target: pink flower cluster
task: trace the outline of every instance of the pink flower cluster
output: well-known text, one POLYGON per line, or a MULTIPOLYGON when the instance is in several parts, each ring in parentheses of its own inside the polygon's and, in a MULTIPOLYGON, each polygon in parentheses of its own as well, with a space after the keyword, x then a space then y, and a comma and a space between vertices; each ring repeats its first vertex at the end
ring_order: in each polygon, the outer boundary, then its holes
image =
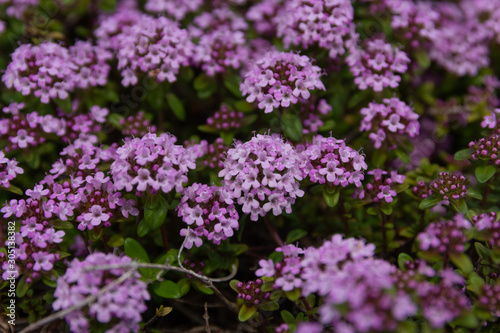
POLYGON ((316 134, 320 128, 324 125, 322 118, 327 115, 332 111, 332 107, 329 105, 325 99, 319 99, 316 104, 315 98, 311 98, 310 100, 299 98, 299 102, 301 103, 301 110, 299 114, 303 124, 303 134, 316 134))
POLYGON ((397 195, 395 188, 397 184, 403 184, 406 177, 397 173, 397 171, 391 171, 390 175, 389 177, 385 176, 389 173, 385 170, 379 169, 372 169, 366 173, 373 176, 373 181, 365 185, 365 188, 361 189, 356 189, 354 193, 353 192, 353 197, 363 200, 378 202, 382 202, 391 203, 397 195))
POLYGON ((227 7, 216 8, 211 14, 206 12, 195 18, 189 30, 191 34, 197 40, 193 56, 193 62, 199 66, 207 75, 212 76, 218 73, 223 73, 229 68, 237 70, 244 66, 250 57, 250 48, 247 46, 248 42, 245 36, 247 26, 246 22, 227 7))
POLYGON ((109 50, 115 52, 118 63, 118 68, 121 72, 123 78, 121 82, 125 86, 135 85, 138 81, 138 75, 143 73, 155 78, 159 82, 167 81, 172 82, 176 81, 180 67, 189 65, 194 46, 191 42, 187 31, 179 27, 177 23, 164 17, 157 18, 131 11, 124 10, 106 19, 96 33, 99 38, 98 45, 104 45, 109 50), (135 13, 136 17, 128 18, 135 13))
POLYGON ((180 230, 181 236, 188 236, 185 247, 189 249, 194 245, 200 247, 203 241, 201 237, 205 237, 213 243, 217 245, 222 241, 234 235, 234 230, 238 230, 239 226, 238 220, 239 215, 235 208, 233 203, 232 194, 226 188, 213 185, 209 186, 204 184, 195 183, 182 191, 183 196, 179 205, 177 206, 178 214, 187 225, 192 227, 189 230, 185 228, 180 230))
POLYGON ((176 20, 179 21, 185 18, 188 13, 196 12, 203 5, 203 0, 147 0, 145 5, 145 9, 149 12, 158 13, 165 13, 172 17, 176 20))
POLYGON ((467 240, 465 233, 465 231, 471 229, 471 225, 470 222, 460 215, 456 215, 453 221, 443 221, 432 223, 422 232, 417 237, 420 243, 420 250, 435 254, 450 255, 463 253, 467 240))
POLYGON ((215 112, 213 116, 207 118, 207 125, 216 130, 221 131, 230 131, 235 129, 239 129, 243 123, 244 114, 242 112, 238 112, 234 110, 230 109, 230 107, 226 105, 222 105, 219 110, 215 112))
POLYGON ((149 133, 140 138, 134 138, 128 141, 121 147, 116 150, 116 160, 111 164, 110 171, 114 185, 119 190, 125 189, 128 192, 135 191, 142 193, 149 190, 160 191, 167 193, 173 190, 180 192, 184 184, 188 179, 186 175, 189 170, 195 168, 195 159, 190 150, 175 144, 177 139, 172 135, 167 133, 163 133, 159 135, 153 133, 149 133))
POLYGON ((303 177, 311 180, 311 182, 323 184, 326 182, 336 186, 340 186, 345 187, 353 183, 357 187, 361 187, 361 182, 364 178, 363 171, 367 169, 367 165, 364 160, 364 156, 347 145, 344 140, 339 140, 332 137, 323 137, 319 135, 314 138, 312 143, 301 153, 303 160, 301 167, 303 173, 303 177))
POLYGON ((259 109, 264 109, 264 113, 270 113, 275 109, 280 107, 287 108, 292 104, 298 103, 298 98, 309 99, 311 90, 318 89, 324 90, 326 89, 320 79, 320 68, 312 64, 312 60, 308 57, 291 52, 270 51, 265 55, 257 60, 252 69, 245 74, 244 80, 240 85, 240 89, 243 95, 248 97, 245 99, 250 103, 257 101, 259 109))
POLYGON ((150 121, 146 117, 145 113, 143 111, 139 111, 125 118, 120 119, 121 131, 123 135, 137 137, 146 135, 149 132, 155 133, 157 129, 156 130, 156 126, 152 125, 150 121))
MULTIPOLYGON (((398 323, 417 313, 417 307, 405 292, 391 293, 394 286, 392 274, 396 269, 387 262, 373 258, 375 246, 352 238, 343 239, 342 235, 334 235, 331 239, 326 241, 318 248, 311 247, 304 250, 292 245, 287 245, 275 250, 283 253, 284 258, 275 264, 270 260, 261 260, 259 264, 261 268, 256 271, 256 275, 274 279, 274 288, 286 291, 290 291, 300 287, 302 296, 316 294, 323 297, 323 303, 319 307, 319 320, 322 325, 331 325, 346 332, 380 332, 388 329, 395 329, 398 323)), ((308 332, 309 326, 298 328, 298 332, 308 332)))
POLYGON ((40 0, 0 0, 0 6, 7 6, 5 12, 7 16, 14 17, 18 19, 23 19, 23 17, 28 11, 33 10, 40 4, 40 0))
POLYGON ((17 175, 25 173, 23 169, 17 165, 19 163, 14 159, 10 159, 6 157, 4 151, 0 150, 0 187, 8 188, 10 187, 10 183, 17 175))
POLYGON ((352 46, 349 51, 346 61, 354 77, 355 84, 362 90, 370 88, 377 93, 388 87, 397 88, 401 79, 400 74, 406 73, 407 66, 410 61, 406 53, 387 43, 382 38, 373 38, 364 41, 362 46, 352 46))
POLYGON ((468 309, 470 308, 469 300, 464 293, 465 282, 463 277, 450 269, 445 269, 439 272, 437 272, 424 261, 418 259, 414 262, 408 261, 405 265, 405 270, 397 270, 394 275, 394 278, 398 291, 403 291, 414 297, 416 303, 421 311, 423 318, 427 320, 432 328, 437 329, 441 328, 468 309))
POLYGON ((397 138, 403 136, 414 137, 419 134, 420 126, 418 121, 419 115, 414 112, 411 107, 407 105, 396 97, 383 99, 383 103, 369 103, 368 107, 362 109, 361 112, 363 118, 361 122, 360 131, 370 131, 369 137, 373 142, 376 149, 380 148, 385 141, 391 146, 397 144, 397 138))
MULTIPOLYGON (((70 327, 71 331, 76 332, 87 333, 91 331, 91 322, 95 320, 100 323, 115 323, 106 332, 122 333, 139 330, 139 324, 142 319, 140 314, 147 310, 146 302, 150 297, 146 283, 140 280, 140 274, 136 271, 132 276, 99 296, 96 301, 83 308, 70 312, 65 318, 70 327)), ((87 297, 95 294, 101 289, 126 273, 126 269, 120 268, 105 270, 90 270, 95 266, 131 263, 131 258, 124 256, 120 257, 113 254, 105 254, 97 252, 88 256, 82 261, 75 259, 71 262, 64 275, 59 277, 54 295, 56 299, 52 305, 54 310, 65 310, 77 304, 87 297)))
POLYGON ((284 47, 288 48, 292 45, 297 46, 301 46, 306 49, 316 45, 329 51, 330 58, 336 58, 345 53, 345 46, 346 42, 354 28, 353 20, 354 14, 353 7, 350 0, 325 1, 321 0, 317 1, 303 0, 291 0, 284 3, 283 7, 278 10, 275 19, 277 31, 277 36, 283 38, 284 47))
POLYGON ((223 169, 219 172, 219 176, 224 178, 223 184, 232 194, 237 203, 242 205, 242 211, 246 214, 250 214, 251 220, 256 221, 259 216, 265 216, 270 210, 276 216, 281 215, 284 209, 288 214, 297 197, 302 197, 304 193, 299 186, 298 180, 302 180, 302 174, 299 167, 300 157, 291 144, 284 142, 282 138, 276 135, 264 135, 258 134, 245 143, 236 143, 234 147, 228 150, 223 169))
POLYGON ((45 42, 39 45, 25 44, 20 45, 11 56, 12 60, 7 67, 2 79, 7 88, 13 88, 25 96, 31 94, 40 98, 41 102, 47 104, 52 99, 66 99, 75 88, 80 88, 84 89, 92 86, 103 85, 107 82, 107 76, 110 68, 106 61, 110 58, 110 54, 102 49, 87 42, 79 42, 68 48, 52 42, 45 42))

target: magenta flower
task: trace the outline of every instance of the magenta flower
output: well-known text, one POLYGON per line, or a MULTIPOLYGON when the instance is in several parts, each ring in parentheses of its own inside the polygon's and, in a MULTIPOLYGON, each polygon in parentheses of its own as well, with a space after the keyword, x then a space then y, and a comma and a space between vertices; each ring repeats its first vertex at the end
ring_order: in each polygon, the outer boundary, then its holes
POLYGON ((286 52, 270 51, 256 61, 253 67, 245 75, 244 81, 240 85, 240 89, 243 95, 247 95, 247 102, 258 102, 258 107, 268 113, 281 106, 287 108, 292 104, 297 104, 299 95, 304 99, 310 99, 310 91, 315 89, 326 90, 323 84, 320 80, 321 70, 319 67, 312 65, 312 60, 306 56, 302 56, 291 52, 286 52))
POLYGON ((92 226, 97 226, 101 224, 101 222, 108 221, 110 217, 110 215, 106 213, 103 212, 103 208, 99 205, 94 205, 90 208, 90 212, 83 215, 84 220, 91 223, 92 226))

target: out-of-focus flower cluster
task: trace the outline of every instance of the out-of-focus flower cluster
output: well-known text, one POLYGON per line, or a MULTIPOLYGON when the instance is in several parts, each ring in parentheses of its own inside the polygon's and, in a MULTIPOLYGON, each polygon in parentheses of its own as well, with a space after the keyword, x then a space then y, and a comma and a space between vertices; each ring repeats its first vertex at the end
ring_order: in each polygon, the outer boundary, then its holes
MULTIPOLYGON (((140 280, 139 272, 134 272, 130 278, 126 279, 101 295, 87 307, 70 312, 65 318, 73 332, 91 332, 91 322, 95 320, 101 323, 115 323, 106 332, 127 332, 131 330, 138 331, 142 313, 147 309, 145 302, 150 299, 146 283, 140 280)), ((111 283, 125 274, 127 270, 123 268, 118 268, 107 270, 92 270, 92 267, 98 266, 131 263, 131 258, 124 256, 120 257, 113 254, 106 254, 97 252, 88 256, 82 261, 75 259, 70 263, 66 273, 58 278, 57 285, 54 295, 56 299, 52 306, 54 310, 65 310, 77 304, 87 297, 94 295, 103 287, 111 283)))

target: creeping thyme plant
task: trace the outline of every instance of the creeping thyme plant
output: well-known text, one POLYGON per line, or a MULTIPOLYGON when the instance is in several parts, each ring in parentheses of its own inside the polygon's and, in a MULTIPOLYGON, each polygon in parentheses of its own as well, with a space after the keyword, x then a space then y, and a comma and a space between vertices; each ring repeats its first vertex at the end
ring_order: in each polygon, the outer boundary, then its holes
POLYGON ((500 150, 500 0, 103 0, 0 0, 0 292, 2 332, 243 332, 310 333, 319 332, 485 333, 500 332, 500 150))

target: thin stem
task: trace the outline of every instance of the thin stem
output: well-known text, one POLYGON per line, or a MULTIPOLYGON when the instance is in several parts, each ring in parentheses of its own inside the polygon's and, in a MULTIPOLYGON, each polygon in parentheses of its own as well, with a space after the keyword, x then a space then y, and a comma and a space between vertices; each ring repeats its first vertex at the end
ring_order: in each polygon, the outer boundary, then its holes
POLYGON ((387 252, 387 238, 386 221, 386 217, 384 213, 382 212, 381 211, 382 225, 382 232, 383 242, 382 247, 383 245, 383 251, 386 252, 387 252))
POLYGON ((135 271, 134 269, 131 269, 128 271, 119 278, 113 281, 102 288, 97 293, 87 297, 80 302, 75 305, 68 308, 64 310, 59 311, 49 316, 42 319, 31 324, 19 333, 24 333, 32 331, 45 325, 55 320, 62 319, 66 317, 70 313, 74 311, 84 307, 92 303, 98 299, 98 297, 102 295, 123 282, 132 276, 135 271))
POLYGON ((348 235, 350 231, 349 226, 349 222, 346 217, 347 212, 345 207, 344 200, 343 202, 341 195, 339 198, 339 204, 341 212, 341 218, 344 224, 344 232, 346 237, 348 235))
POLYGON ((224 282, 232 279, 236 275, 237 269, 236 265, 234 264, 231 266, 232 270, 229 275, 221 278, 212 278, 201 275, 191 270, 181 267, 172 266, 167 264, 141 263, 135 262, 131 262, 129 263, 119 264, 101 265, 90 267, 84 270, 86 271, 105 270, 124 268, 130 268, 136 270, 140 268, 148 268, 159 269, 164 271, 168 271, 170 270, 192 275, 199 280, 207 285, 234 313, 238 313, 238 311, 232 303, 222 294, 218 288, 216 288, 213 282, 224 282))
MULTIPOLYGON (((308 312, 312 309, 311 308, 307 300, 304 296, 301 296, 300 299, 303 304, 306 311, 307 312, 308 312)), ((314 316, 312 314, 308 314, 308 317, 310 322, 314 322, 314 316)))
POLYGON ((283 241, 272 224, 268 219, 267 217, 264 217, 264 222, 271 236, 277 245, 282 246, 284 246, 284 242, 283 241))
POLYGON ((164 247, 166 251, 169 251, 170 249, 168 238, 167 236, 167 232, 166 227, 164 222, 161 226, 160 231, 161 231, 162 241, 164 247))

